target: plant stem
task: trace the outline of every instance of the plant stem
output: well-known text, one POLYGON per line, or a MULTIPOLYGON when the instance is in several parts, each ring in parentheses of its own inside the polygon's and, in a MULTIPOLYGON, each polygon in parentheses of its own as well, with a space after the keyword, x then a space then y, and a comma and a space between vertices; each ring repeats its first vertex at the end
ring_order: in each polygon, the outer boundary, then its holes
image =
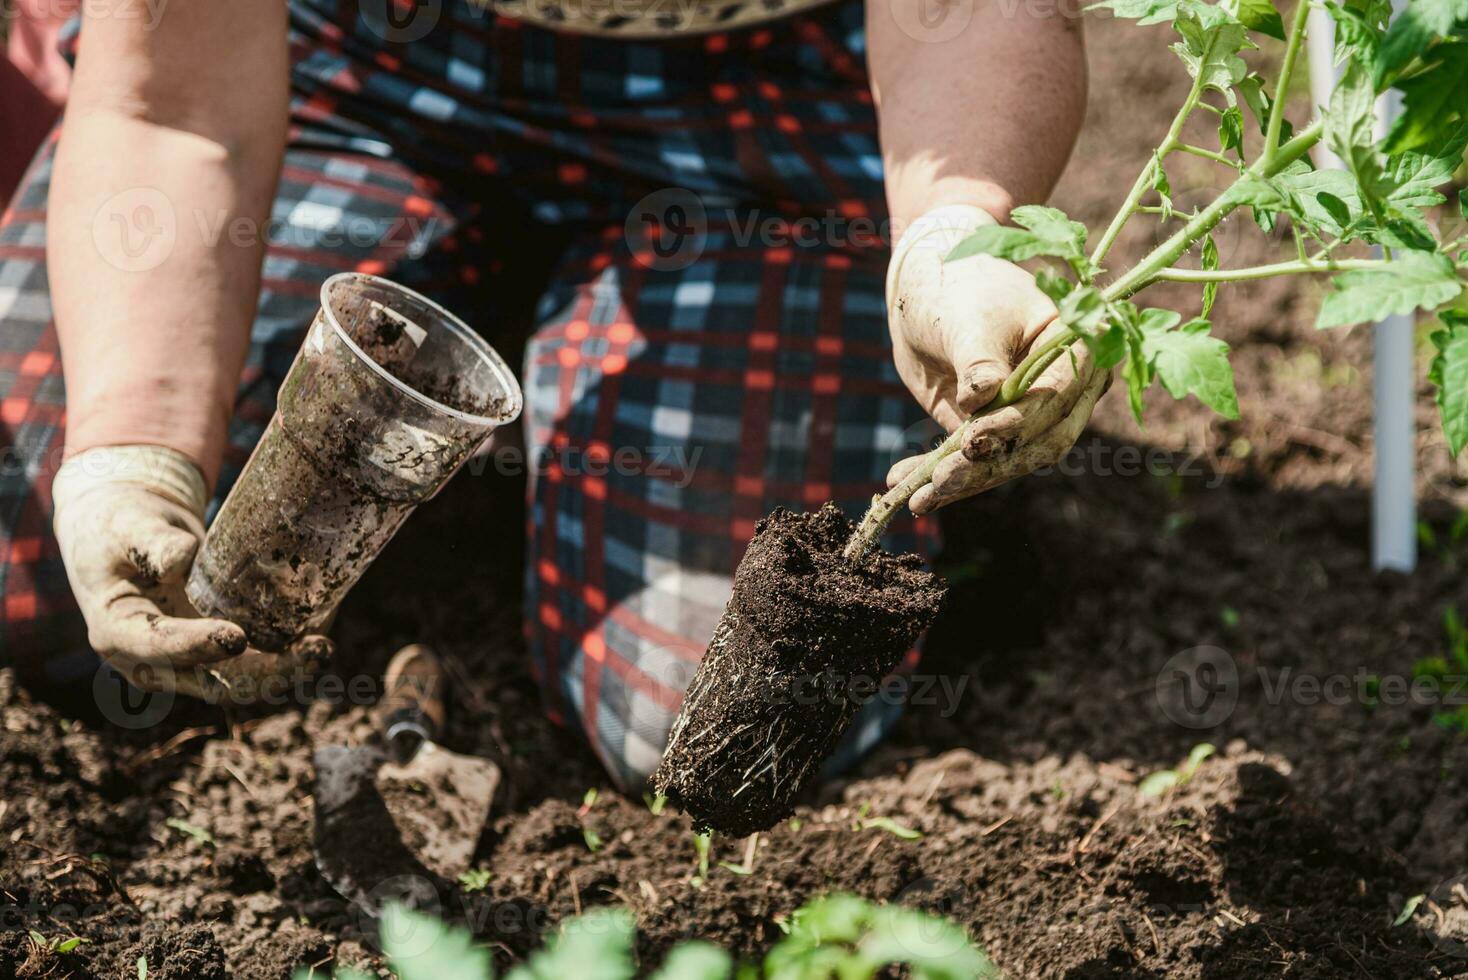
POLYGON ((1311 0, 1297 0, 1284 57, 1278 78, 1267 124, 1264 148, 1259 161, 1267 165, 1281 148, 1279 144, 1284 118, 1284 108, 1289 86, 1306 29, 1311 0))
POLYGON ((1190 144, 1180 143, 1176 146, 1177 150, 1225 165, 1237 171, 1240 167, 1240 161, 1234 160, 1220 153, 1190 144))
POLYGON ((1194 79, 1188 94, 1153 157, 1138 176, 1126 198, 1091 255, 1092 264, 1099 267, 1150 185, 1155 169, 1161 166, 1166 156, 1181 145, 1179 138, 1184 125, 1202 97, 1202 73, 1194 79))
POLYGON ((1241 281, 1268 278, 1276 276, 1364 269, 1375 269, 1384 267, 1389 263, 1385 260, 1373 259, 1357 259, 1330 262, 1304 261, 1294 261, 1234 269, 1216 270, 1202 270, 1171 268, 1163 269, 1153 276, 1153 281, 1166 281, 1200 283, 1241 281))
MULTIPOLYGON (((953 432, 938 447, 928 453, 912 472, 884 495, 877 496, 842 551, 848 559, 855 559, 871 548, 898 511, 919 489, 928 484, 941 461, 963 447, 973 425, 984 417, 1017 401, 1060 354, 1081 336, 1073 332, 1059 334, 1037 347, 1013 370, 993 400, 953 432)), ((1141 262, 1101 291, 1104 301, 1111 302, 1129 297, 1161 277, 1160 272, 1188 272, 1169 268, 1238 205, 1231 195, 1232 187, 1191 218, 1184 227, 1149 253, 1141 262)), ((1324 123, 1319 118, 1279 148, 1271 161, 1259 160, 1245 171, 1245 176, 1272 177, 1303 155, 1321 138, 1324 123)), ((1127 213, 1136 202, 1130 194, 1121 214, 1127 213)), ((1097 255, 1105 255, 1099 245, 1097 255)), ((1333 267, 1346 267, 1343 261, 1333 267)))

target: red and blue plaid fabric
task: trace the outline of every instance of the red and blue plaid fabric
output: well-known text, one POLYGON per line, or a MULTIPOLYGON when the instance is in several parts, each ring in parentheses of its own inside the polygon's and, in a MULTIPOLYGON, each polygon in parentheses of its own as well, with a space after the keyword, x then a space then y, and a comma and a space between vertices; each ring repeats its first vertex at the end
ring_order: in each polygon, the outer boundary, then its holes
MULTIPOLYGON (((758 519, 777 505, 808 509, 831 497, 853 514, 862 509, 894 460, 913 451, 922 416, 892 368, 883 301, 885 248, 874 233, 885 216, 874 112, 865 77, 861 5, 854 0, 752 30, 652 43, 560 35, 490 16, 463 0, 404 7, 386 24, 353 1, 292 3, 294 130, 272 219, 263 290, 220 491, 222 495, 262 431, 325 276, 350 268, 382 274, 429 293, 473 322, 492 323, 496 282, 526 220, 548 228, 562 241, 527 344, 524 374, 529 485, 525 617, 527 643, 553 716, 581 727, 615 779, 633 787, 654 768, 681 697, 728 595, 730 577, 758 519)), ((40 680, 90 677, 95 670, 49 527, 51 477, 59 463, 65 401, 42 252, 51 148, 42 152, 0 226, 0 422, 6 453, 0 476, 0 635, 5 658, 40 680)), ((935 525, 900 521, 888 540, 895 548, 932 550, 935 525)), ((893 712, 871 710, 850 741, 854 751, 873 744, 893 712)))

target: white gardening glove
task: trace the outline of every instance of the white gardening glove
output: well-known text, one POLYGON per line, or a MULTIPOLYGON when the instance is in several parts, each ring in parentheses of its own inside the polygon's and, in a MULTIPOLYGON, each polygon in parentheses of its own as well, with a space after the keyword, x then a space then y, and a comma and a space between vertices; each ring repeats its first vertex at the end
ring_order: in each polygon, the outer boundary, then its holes
MULTIPOLYGON (((894 250, 887 277, 887 304, 897 372, 924 409, 950 433, 989 402, 1036 342, 1067 331, 1057 320, 1055 304, 1036 286, 1030 273, 1011 262, 980 254, 945 264, 944 257, 977 228, 997 222, 977 206, 951 205, 932 210, 910 226, 894 250)), ((1057 358, 1021 399, 976 423, 962 449, 940 462, 930 482, 910 499, 911 510, 919 515, 1059 461, 1079 437, 1111 375, 1096 370, 1085 344, 1073 345, 1073 355, 1057 358)), ((895 486, 918 464, 920 456, 898 462, 887 475, 888 486, 895 486)))
POLYGON ((183 454, 161 446, 134 445, 92 448, 69 458, 58 471, 53 486, 54 512, 53 524, 70 585, 88 627, 89 642, 96 652, 140 689, 174 691, 214 701, 232 689, 231 681, 314 662, 329 654, 331 644, 322 637, 307 637, 279 656, 248 650, 245 632, 238 626, 225 620, 199 618, 185 597, 184 584, 204 531, 202 519, 208 496, 198 468, 183 454))

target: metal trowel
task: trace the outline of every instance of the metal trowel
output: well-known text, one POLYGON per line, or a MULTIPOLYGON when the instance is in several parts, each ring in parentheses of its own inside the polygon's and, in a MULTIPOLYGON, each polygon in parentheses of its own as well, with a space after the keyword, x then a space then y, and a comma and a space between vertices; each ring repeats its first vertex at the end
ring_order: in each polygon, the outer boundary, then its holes
POLYGON ((501 775, 493 761, 449 752, 434 742, 443 728, 445 677, 440 660, 427 646, 416 644, 402 648, 390 661, 384 680, 384 693, 373 715, 383 744, 354 747, 334 745, 315 750, 316 863, 321 873, 344 897, 373 913, 387 902, 430 898, 437 881, 452 881, 468 869, 501 775))

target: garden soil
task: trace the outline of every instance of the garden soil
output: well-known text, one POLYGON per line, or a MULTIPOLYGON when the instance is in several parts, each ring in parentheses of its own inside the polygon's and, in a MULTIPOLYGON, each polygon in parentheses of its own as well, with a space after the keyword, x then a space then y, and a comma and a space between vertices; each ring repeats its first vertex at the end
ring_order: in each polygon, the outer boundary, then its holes
MULTIPOLYGON (((699 882, 688 818, 615 793, 582 741, 544 721, 518 635, 519 527, 514 480, 467 472, 415 517, 344 606, 335 629, 342 675, 378 674, 403 642, 432 642, 454 674, 447 747, 496 760, 506 779, 476 859, 490 876, 482 889, 443 891, 441 913, 470 924, 503 965, 521 956, 575 911, 616 902, 636 911, 645 965, 682 937, 706 937, 753 957, 780 939, 782 918, 813 895, 833 888, 940 912, 963 922, 1012 978, 1406 978, 1468 975, 1468 741, 1436 720, 1454 707, 1403 694, 1418 661, 1444 653, 1443 610, 1463 600, 1468 543, 1452 544, 1449 526, 1468 501, 1468 475, 1449 461, 1422 388, 1419 451, 1423 516, 1434 537, 1413 577, 1369 570, 1370 333, 1311 329, 1317 288, 1297 281, 1223 289, 1214 319, 1237 352, 1243 422, 1225 423, 1157 396, 1141 431, 1113 392, 1066 467, 1010 485, 945 515, 949 546, 939 565, 952 590, 930 638, 910 708, 891 739, 850 775, 807 792, 792 819, 759 837, 747 876, 716 866, 699 882), (1207 742, 1219 749, 1186 783, 1157 797, 1139 793, 1140 782, 1207 742), (867 821, 884 816, 923 835, 909 841, 867 821)), ((39 703, 0 672, 0 976, 135 978, 143 956, 153 980, 286 977, 294 967, 377 966, 370 923, 332 891, 312 863, 311 747, 368 738, 370 710, 318 689, 313 703, 222 715, 202 705, 176 705, 161 726, 128 732, 73 707, 39 703), (31 948, 28 931, 89 940, 60 958, 31 948)), ((1180 90, 1163 28, 1153 38, 1103 19, 1090 22, 1093 97, 1087 132, 1055 200, 1094 228, 1167 124, 1141 97, 1180 90)), ((1234 222, 1219 231, 1225 265, 1263 261, 1286 243, 1253 243, 1234 222)), ((1179 201, 1218 180, 1188 159, 1171 178, 1179 201)), ((714 861, 742 861, 746 842, 715 837, 714 861)), ((1140 233, 1120 246, 1133 257, 1148 243, 1140 233)))

